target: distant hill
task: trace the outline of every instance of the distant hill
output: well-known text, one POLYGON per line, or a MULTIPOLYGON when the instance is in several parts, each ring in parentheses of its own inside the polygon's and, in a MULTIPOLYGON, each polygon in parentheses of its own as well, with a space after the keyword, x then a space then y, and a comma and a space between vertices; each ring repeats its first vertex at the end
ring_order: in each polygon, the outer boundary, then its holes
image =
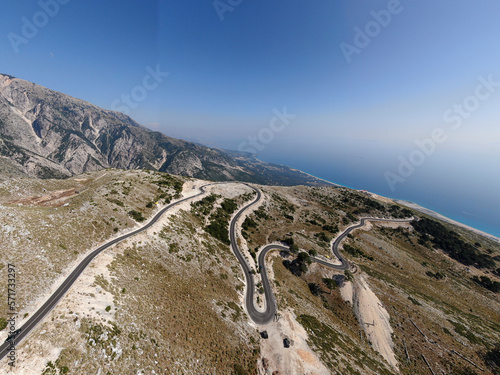
POLYGON ((180 140, 143 127, 125 114, 102 109, 87 102, 5 74, 0 74, 0 172, 17 175, 27 175, 39 178, 64 178, 90 171, 107 168, 136 169, 148 169, 211 180, 234 180, 277 185, 294 185, 298 184, 317 185, 326 183, 307 174, 285 166, 266 163, 258 160, 250 154, 226 151, 180 140))

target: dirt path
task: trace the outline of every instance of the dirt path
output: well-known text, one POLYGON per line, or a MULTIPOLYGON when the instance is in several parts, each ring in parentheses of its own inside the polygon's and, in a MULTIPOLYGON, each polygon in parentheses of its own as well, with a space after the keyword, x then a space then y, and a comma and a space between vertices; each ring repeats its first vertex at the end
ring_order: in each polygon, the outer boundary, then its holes
POLYGON ((28 197, 13 201, 7 202, 7 204, 18 205, 33 206, 52 207, 59 207, 65 204, 66 200, 78 194, 79 194, 78 188, 71 188, 71 189, 55 191, 49 194, 42 196, 28 197))

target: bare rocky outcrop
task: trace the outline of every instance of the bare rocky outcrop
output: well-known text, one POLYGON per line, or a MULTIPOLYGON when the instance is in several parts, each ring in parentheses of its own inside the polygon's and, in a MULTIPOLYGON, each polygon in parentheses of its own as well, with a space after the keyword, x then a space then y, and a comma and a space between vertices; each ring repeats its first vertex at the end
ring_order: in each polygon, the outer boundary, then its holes
POLYGON ((0 159, 5 160, 0 165, 0 172, 16 170, 21 174, 42 178, 62 178, 106 168, 135 169, 152 169, 174 174, 214 180, 235 180, 269 184, 291 185, 296 184, 325 184, 325 182, 288 167, 260 162, 253 155, 211 148, 173 138, 145 128, 123 113, 101 109, 87 102, 8 75, 0 74, 0 159))

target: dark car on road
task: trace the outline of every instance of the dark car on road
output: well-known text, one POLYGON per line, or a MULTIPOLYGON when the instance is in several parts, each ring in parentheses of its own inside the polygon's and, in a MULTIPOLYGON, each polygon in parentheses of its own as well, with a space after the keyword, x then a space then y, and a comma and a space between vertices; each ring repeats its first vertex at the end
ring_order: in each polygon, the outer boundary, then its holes
POLYGON ((15 339, 16 336, 21 332, 21 328, 18 329, 14 331, 15 332, 10 333, 5 341, 6 342, 8 342, 14 339, 15 339))

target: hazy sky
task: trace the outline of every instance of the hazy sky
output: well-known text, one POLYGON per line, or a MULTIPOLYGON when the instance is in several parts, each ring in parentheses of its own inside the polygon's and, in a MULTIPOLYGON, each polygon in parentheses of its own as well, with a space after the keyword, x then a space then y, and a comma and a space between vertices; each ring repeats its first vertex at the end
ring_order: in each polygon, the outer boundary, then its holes
MULTIPOLYGON (((345 0, 240 0, 144 0, 138 1, 96 0, 3 1, 0 17, 0 72, 7 73, 83 99, 105 108, 125 111, 142 124, 170 135, 225 148, 255 150, 261 157, 279 161, 302 160, 301 167, 307 169, 317 156, 335 161, 344 160, 356 171, 374 165, 367 172, 382 192, 395 195, 434 175, 454 182, 472 175, 491 190, 500 187, 500 173, 493 168, 500 159, 500 115, 500 3, 496 0, 387 1, 345 0), (439 139, 422 160, 414 141, 430 138, 438 128, 442 129, 439 139), (406 177, 397 171, 402 158, 409 158, 413 151, 415 170, 406 177), (258 144, 250 147, 251 138, 258 144)), ((492 206, 500 210, 498 198, 492 206)))

